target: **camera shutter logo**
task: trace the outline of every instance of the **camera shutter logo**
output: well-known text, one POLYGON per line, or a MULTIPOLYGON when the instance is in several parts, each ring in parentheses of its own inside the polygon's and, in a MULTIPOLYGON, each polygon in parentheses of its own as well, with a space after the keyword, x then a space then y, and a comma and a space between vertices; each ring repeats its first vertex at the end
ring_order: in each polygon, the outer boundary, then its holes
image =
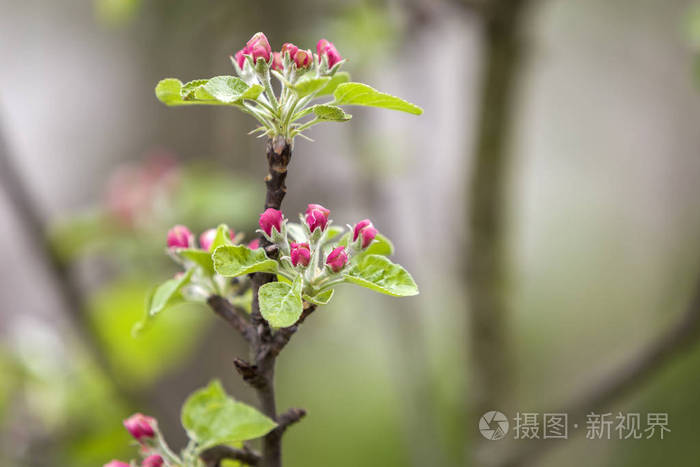
POLYGON ((499 440, 505 437, 509 429, 509 422, 506 416, 502 413, 498 411, 488 411, 479 419, 479 430, 484 437, 489 440, 499 440))

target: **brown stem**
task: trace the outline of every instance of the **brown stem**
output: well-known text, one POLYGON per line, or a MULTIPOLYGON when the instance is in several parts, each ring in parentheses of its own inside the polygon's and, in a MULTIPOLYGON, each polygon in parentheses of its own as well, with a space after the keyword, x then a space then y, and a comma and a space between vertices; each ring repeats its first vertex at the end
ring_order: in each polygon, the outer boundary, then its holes
MULTIPOLYGON (((250 343, 250 362, 240 359, 234 359, 234 366, 245 382, 254 388, 260 402, 260 409, 264 414, 278 423, 278 427, 266 435, 262 441, 262 453, 257 464, 263 467, 282 467, 281 443, 282 436, 287 427, 301 419, 307 413, 302 409, 291 409, 278 417, 275 398, 274 377, 276 358, 306 317, 316 308, 309 304, 305 304, 305 309, 297 324, 274 332, 260 313, 258 298, 258 292, 261 286, 276 279, 275 275, 264 273, 253 273, 251 277, 252 298, 250 322, 243 319, 224 298, 211 296, 208 301, 213 310, 242 333, 250 343)), ((266 150, 268 165, 268 173, 265 178, 266 188, 265 208, 279 209, 286 193, 285 183, 288 165, 292 155, 292 144, 279 136, 267 141, 266 150)), ((262 244, 270 256, 274 256, 277 252, 265 238, 261 238, 262 244)))
POLYGON ((225 459, 236 460, 246 465, 255 466, 259 465, 261 458, 260 454, 250 449, 246 446, 239 448, 223 445, 218 445, 203 451, 200 455, 200 457, 207 467, 220 467, 221 461, 225 459))
POLYGON ((267 189, 265 205, 265 209, 271 208, 280 210, 283 199, 286 193, 286 187, 285 182, 287 174, 287 168, 292 155, 292 145, 283 136, 277 136, 267 140, 266 147, 266 152, 268 163, 268 174, 265 178, 267 189))

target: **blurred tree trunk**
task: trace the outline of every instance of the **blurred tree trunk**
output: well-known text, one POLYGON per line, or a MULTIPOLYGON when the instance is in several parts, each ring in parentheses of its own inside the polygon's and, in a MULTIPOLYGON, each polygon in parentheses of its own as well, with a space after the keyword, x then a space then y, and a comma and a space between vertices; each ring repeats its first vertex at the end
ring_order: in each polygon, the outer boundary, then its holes
POLYGON ((468 218, 469 242, 466 259, 468 292, 471 317, 470 328, 474 374, 472 410, 466 422, 475 428, 480 416, 490 410, 501 410, 509 390, 510 346, 508 335, 509 330, 506 285, 507 256, 505 224, 507 211, 508 175, 510 150, 509 143, 514 110, 515 94, 521 70, 522 45, 520 36, 526 4, 526 0, 500 0, 480 5, 483 23, 482 38, 483 42, 480 93, 474 162, 471 175, 468 218))

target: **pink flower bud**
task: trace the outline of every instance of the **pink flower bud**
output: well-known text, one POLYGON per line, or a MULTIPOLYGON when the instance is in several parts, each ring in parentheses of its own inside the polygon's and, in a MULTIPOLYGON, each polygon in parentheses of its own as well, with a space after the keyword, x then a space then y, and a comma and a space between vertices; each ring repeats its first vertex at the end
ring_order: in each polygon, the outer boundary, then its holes
POLYGON ((306 209, 305 214, 308 215, 311 211, 316 210, 323 212, 323 213, 327 218, 330 214, 330 212, 331 211, 319 204, 309 204, 306 209))
POLYGON ((299 49, 294 58, 294 62, 299 69, 308 68, 311 64, 313 59, 313 55, 310 49, 305 50, 299 49))
POLYGON ((153 454, 147 457, 146 457, 142 463, 142 467, 160 467, 163 465, 164 461, 162 457, 157 454, 153 454))
POLYGON ((317 53, 320 61, 323 56, 327 56, 329 68, 331 68, 337 63, 342 60, 342 56, 338 52, 334 45, 326 39, 321 39, 317 44, 317 53))
POLYGON ((239 67, 239 68, 243 69, 245 62, 245 55, 249 53, 246 46, 245 48, 238 51, 234 56, 234 58, 239 67))
POLYGON ((326 229, 329 213, 330 215, 330 211, 322 206, 317 204, 309 204, 306 211, 306 215, 305 219, 308 226, 311 232, 314 232, 318 227, 322 230, 326 229))
POLYGON ((187 248, 194 243, 194 236, 186 226, 180 225, 176 225, 168 231, 167 238, 167 246, 170 248, 187 248))
POLYGON ((129 464, 126 463, 121 461, 115 460, 113 460, 103 466, 104 467, 130 467, 129 464))
POLYGON ((333 272, 338 273, 348 262, 348 257, 345 251, 345 247, 339 246, 332 251, 328 256, 326 260, 326 264, 331 268, 333 272))
POLYGON ((269 61, 271 56, 272 51, 267 38, 262 32, 258 32, 248 41, 244 50, 244 53, 252 56, 253 62, 257 62, 257 58, 262 58, 266 61, 269 61))
POLYGON ((279 52, 273 52, 272 55, 272 61, 271 68, 274 70, 278 71, 282 71, 284 67, 283 64, 282 54, 279 52))
POLYGON ((291 43, 284 43, 281 49, 281 54, 283 55, 287 52, 288 52, 291 60, 294 60, 297 52, 299 50, 298 47, 291 43))
POLYGON ((143 438, 151 438, 155 436, 155 431, 157 423, 155 419, 144 415, 140 413, 137 413, 126 419, 123 423, 128 432, 137 440, 141 440, 143 438))
POLYGON ((296 267, 299 263, 303 266, 308 266, 311 258, 310 248, 308 243, 290 243, 291 251, 291 258, 292 264, 296 267))
POLYGON ((362 241, 361 246, 364 250, 373 241, 376 236, 378 232, 374 227, 369 219, 364 219, 356 224, 354 228, 353 235, 353 241, 357 240, 360 235, 362 237, 362 241))
POLYGON ((268 236, 272 236, 272 229, 275 228, 279 232, 281 232, 281 229, 283 218, 282 212, 273 208, 268 208, 260 215, 259 224, 261 228, 268 236))
POLYGON ((256 238, 248 243, 247 247, 253 250, 258 249, 260 246, 260 240, 256 238))

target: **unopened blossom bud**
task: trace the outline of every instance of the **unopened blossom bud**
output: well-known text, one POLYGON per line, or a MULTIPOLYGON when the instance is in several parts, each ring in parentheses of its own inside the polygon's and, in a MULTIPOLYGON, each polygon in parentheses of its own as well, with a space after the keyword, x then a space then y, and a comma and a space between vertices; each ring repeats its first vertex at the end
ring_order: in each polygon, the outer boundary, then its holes
POLYGON ((252 56, 254 64, 258 58, 262 58, 266 61, 269 61, 272 53, 271 47, 267 38, 264 33, 258 32, 248 41, 245 50, 244 48, 244 53, 252 56))
POLYGON ((338 52, 334 45, 326 39, 321 39, 317 44, 317 53, 320 61, 323 56, 327 56, 329 69, 331 68, 337 63, 342 60, 342 56, 338 52))
POLYGON ((308 266, 311 256, 310 248, 308 243, 290 243, 291 252, 290 254, 292 263, 295 267, 300 264, 303 266, 308 266))
POLYGON ((170 248, 188 248, 192 244, 194 240, 194 236, 186 226, 180 225, 176 225, 168 231, 167 238, 167 246, 170 248))
POLYGON ((331 268, 333 272, 338 273, 348 262, 348 257, 344 246, 339 246, 332 251, 328 256, 326 260, 326 264, 331 268))
POLYGON ((157 454, 153 454, 147 457, 146 457, 142 463, 142 467, 160 467, 163 465, 164 461, 162 457, 157 454))
POLYGON ((272 55, 272 61, 271 68, 274 70, 278 71, 282 71, 284 67, 283 62, 282 54, 279 52, 273 52, 272 55))
POLYGON ((310 49, 305 50, 301 49, 297 51, 297 52, 294 58, 294 62, 299 69, 308 68, 311 64, 313 59, 313 55, 310 49))
POLYGON ((313 232, 319 227, 322 231, 326 228, 330 211, 322 206, 317 204, 309 204, 307 208, 306 213, 305 220, 308 226, 310 231, 313 232))
POLYGON ((256 238, 248 243, 247 247, 253 250, 258 249, 260 246, 260 240, 256 238))
POLYGON ((316 210, 318 210, 324 213, 324 214, 327 218, 330 214, 330 212, 331 211, 319 204, 308 204, 305 213, 307 216, 311 211, 316 210))
POLYGON ((103 466, 104 467, 130 467, 129 464, 126 463, 121 461, 115 460, 113 460, 103 466))
POLYGON ((361 236, 361 246, 364 250, 373 241, 376 236, 378 232, 374 227, 369 219, 364 219, 356 224, 353 231, 353 241, 356 241, 361 236))
MULTIPOLYGON (((217 229, 212 228, 205 231, 200 235, 199 240, 199 244, 201 249, 206 251, 210 251, 212 245, 216 237, 217 233, 217 229)), ((235 233, 231 230, 229 230, 229 238, 233 241, 235 233)))
POLYGON ((268 208, 260 215, 259 224, 261 228, 268 236, 272 236, 272 230, 273 228, 280 232, 281 232, 281 229, 283 218, 282 212, 273 208, 268 208))
POLYGON ((294 60, 296 54, 299 49, 298 48, 298 47, 291 43, 285 43, 284 45, 283 43, 281 50, 281 54, 284 56, 285 53, 289 53, 290 59, 294 60))
POLYGON ((248 54, 247 47, 246 48, 239 50, 234 56, 234 58, 240 69, 244 69, 243 68, 245 64, 245 55, 248 54))
POLYGON ((126 419, 123 423, 128 432, 137 440, 140 440, 144 438, 151 438, 155 436, 155 432, 157 421, 153 418, 139 413, 137 413, 126 419))

